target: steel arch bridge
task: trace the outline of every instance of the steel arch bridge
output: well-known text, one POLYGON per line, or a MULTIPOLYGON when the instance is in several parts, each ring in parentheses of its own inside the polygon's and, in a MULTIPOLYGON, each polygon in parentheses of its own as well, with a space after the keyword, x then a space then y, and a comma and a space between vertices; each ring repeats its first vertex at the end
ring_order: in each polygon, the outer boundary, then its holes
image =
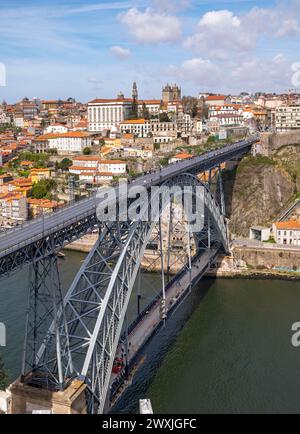
MULTIPOLYGON (((32 239, 13 249, 6 249, 5 254, 0 255, 0 275, 6 275, 23 264, 30 263, 30 278, 27 319, 22 374, 24 383, 53 390, 64 390, 74 378, 81 378, 87 385, 88 412, 92 413, 105 411, 113 364, 129 301, 145 250, 155 226, 159 226, 160 243, 162 247, 161 214, 168 204, 161 201, 156 221, 139 219, 130 221, 98 222, 94 212, 87 211, 74 217, 74 221, 58 226, 55 231, 48 231, 48 222, 36 222, 43 227, 42 237, 34 232, 32 239), (82 265, 67 293, 63 297, 55 252, 67 242, 80 237, 95 225, 99 226, 99 237, 94 247, 82 265)), ((252 140, 228 147, 228 153, 223 156, 215 155, 215 161, 197 165, 191 160, 189 165, 168 175, 159 172, 157 185, 191 187, 194 201, 196 198, 196 188, 202 186, 204 194, 203 226, 194 236, 197 255, 212 248, 216 250, 222 249, 228 252, 228 242, 220 165, 220 161, 240 156, 247 152, 256 141, 252 140), (216 187, 213 193, 211 183, 204 184, 194 175, 201 172, 204 168, 210 170, 218 168, 216 187)), ((147 183, 143 181, 139 184, 148 187, 149 201, 151 207, 150 187, 153 182, 147 183)), ((171 196, 170 219, 172 218, 172 198, 171 196)), ((84 208, 84 204, 79 203, 78 208, 84 208)))

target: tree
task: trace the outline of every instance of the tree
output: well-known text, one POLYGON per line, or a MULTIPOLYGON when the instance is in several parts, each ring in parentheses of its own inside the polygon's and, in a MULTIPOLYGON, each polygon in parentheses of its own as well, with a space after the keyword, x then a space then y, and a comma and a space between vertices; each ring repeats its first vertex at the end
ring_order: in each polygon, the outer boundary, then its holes
POLYGON ((4 363, 0 354, 0 390, 5 390, 8 385, 9 378, 4 366, 4 363))
POLYGON ((90 155, 92 151, 91 150, 89 147, 87 147, 83 149, 83 155, 90 155))
POLYGON ((65 171, 71 167, 73 163, 71 162, 73 161, 67 158, 65 158, 58 164, 58 168, 64 171, 65 171))
POLYGON ((170 121, 169 117, 167 113, 164 112, 160 114, 159 117, 159 121, 162 122, 170 122, 170 121))
POLYGON ((45 199, 43 198, 51 199, 52 197, 52 190, 56 189, 57 185, 56 181, 52 179, 43 179, 41 180, 35 184, 33 186, 30 193, 30 197, 36 199, 45 199))
POLYGON ((150 113, 148 109, 147 108, 145 103, 143 103, 142 110, 142 115, 143 119, 148 120, 150 119, 150 113))

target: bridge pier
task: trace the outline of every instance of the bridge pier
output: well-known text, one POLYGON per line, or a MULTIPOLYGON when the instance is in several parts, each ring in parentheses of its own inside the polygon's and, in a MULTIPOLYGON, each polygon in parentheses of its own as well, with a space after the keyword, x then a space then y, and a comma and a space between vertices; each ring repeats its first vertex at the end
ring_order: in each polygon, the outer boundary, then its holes
POLYGON ((11 400, 9 414, 32 414, 33 411, 41 411, 54 414, 87 414, 86 399, 86 386, 82 381, 74 380, 64 391, 53 391, 35 387, 29 385, 24 383, 20 377, 15 382, 10 385, 9 389, 11 393, 11 400))

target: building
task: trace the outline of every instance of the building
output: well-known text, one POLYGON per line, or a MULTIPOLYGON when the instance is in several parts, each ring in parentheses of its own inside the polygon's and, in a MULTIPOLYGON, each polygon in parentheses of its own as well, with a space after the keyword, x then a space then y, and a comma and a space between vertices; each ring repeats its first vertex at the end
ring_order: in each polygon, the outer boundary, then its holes
POLYGON ((218 123, 219 123, 220 127, 226 126, 237 125, 241 125, 243 122, 243 116, 237 113, 233 114, 218 114, 214 115, 209 118, 210 121, 214 121, 218 123))
POLYGON ((169 164, 171 164, 179 162, 193 158, 193 155, 185 153, 181 153, 177 154, 173 157, 169 159, 169 164))
POLYGON ((208 96, 205 101, 207 106, 223 106, 230 103, 231 102, 230 97, 223 95, 210 95, 212 96, 208 96))
POLYGON ((101 172, 107 173, 111 173, 115 176, 126 174, 126 162, 119 160, 101 160, 98 166, 98 171, 101 172))
POLYGON ((162 90, 162 99, 164 103, 167 103, 175 101, 181 100, 181 88, 176 85, 177 84, 171 85, 167 84, 162 90))
POLYGON ((66 133, 68 132, 68 128, 65 126, 61 124, 55 123, 56 124, 52 124, 45 128, 44 133, 45 134, 50 134, 55 133, 53 134, 62 133, 66 133))
POLYGON ((138 102, 138 111, 139 115, 144 116, 144 110, 145 108, 150 117, 159 115, 162 103, 161 100, 141 100, 139 101, 138 102))
POLYGON ((49 179, 51 176, 51 172, 50 168, 39 168, 37 169, 32 169, 30 172, 30 177, 33 184, 34 184, 44 179, 49 179))
POLYGON ((90 134, 86 132, 80 131, 74 131, 76 132, 45 134, 36 138, 35 143, 35 149, 37 153, 46 151, 50 149, 56 149, 58 153, 65 154, 77 153, 81 153, 85 147, 91 147, 92 143, 92 139, 90 134))
POLYGON ((98 166, 101 160, 100 157, 96 156, 80 156, 73 158, 73 165, 81 168, 92 169, 97 169, 98 166))
POLYGON ((280 222, 275 222, 273 225, 273 231, 275 240, 278 244, 289 245, 300 246, 300 220, 290 220, 292 221, 280 222))
POLYGON ((88 127, 89 131, 94 132, 101 132, 105 130, 109 130, 114 127, 118 126, 123 122, 128 119, 132 111, 133 100, 124 98, 125 97, 121 94, 115 99, 96 99, 88 103, 88 127))
POLYGON ((54 201, 52 201, 45 199, 28 199, 27 201, 28 207, 28 211, 29 215, 31 218, 35 218, 39 216, 51 213, 55 211, 58 207, 58 203, 54 201))
POLYGON ((137 137, 148 137, 151 132, 151 125, 150 121, 143 119, 139 119, 135 120, 130 120, 120 123, 120 128, 121 134, 131 134, 137 137))
POLYGON ((19 193, 13 192, 6 194, 0 195, 0 218, 8 223, 11 221, 16 223, 26 221, 28 217, 27 203, 27 199, 19 193))
POLYGON ((263 242, 269 241, 271 234, 271 228, 258 226, 256 226, 250 228, 250 239, 258 241, 263 242))
POLYGON ((87 184, 103 184, 111 182, 113 179, 113 175, 112 173, 108 173, 91 171, 85 171, 87 172, 82 172, 79 176, 79 180, 87 184))
POLYGON ((275 117, 275 124, 277 132, 283 132, 296 130, 300 129, 300 105, 293 106, 284 106, 276 108, 275 117))
POLYGON ((126 162, 119 160, 106 160, 99 157, 94 157, 82 156, 73 159, 73 165, 69 169, 69 173, 80 176, 84 175, 85 176, 89 175, 94 176, 97 174, 109 174, 109 176, 116 176, 126 174, 126 162))

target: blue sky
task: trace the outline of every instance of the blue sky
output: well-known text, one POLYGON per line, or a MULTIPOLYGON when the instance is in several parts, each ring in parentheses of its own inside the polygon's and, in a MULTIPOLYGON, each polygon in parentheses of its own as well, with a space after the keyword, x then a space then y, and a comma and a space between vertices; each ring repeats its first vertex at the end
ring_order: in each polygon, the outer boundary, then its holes
POLYGON ((234 93, 242 91, 285 91, 292 88, 292 64, 300 61, 300 0, 231 1, 187 0, 122 0, 118 1, 46 0, 0 0, 0 61, 6 65, 6 87, 0 87, 0 98, 13 102, 23 97, 62 98, 73 96, 79 100, 87 101, 96 97, 114 97, 120 89, 129 96, 133 80, 137 81, 141 98, 159 97, 162 85, 167 81, 177 82, 182 86, 184 94, 196 94, 203 91, 234 93))

